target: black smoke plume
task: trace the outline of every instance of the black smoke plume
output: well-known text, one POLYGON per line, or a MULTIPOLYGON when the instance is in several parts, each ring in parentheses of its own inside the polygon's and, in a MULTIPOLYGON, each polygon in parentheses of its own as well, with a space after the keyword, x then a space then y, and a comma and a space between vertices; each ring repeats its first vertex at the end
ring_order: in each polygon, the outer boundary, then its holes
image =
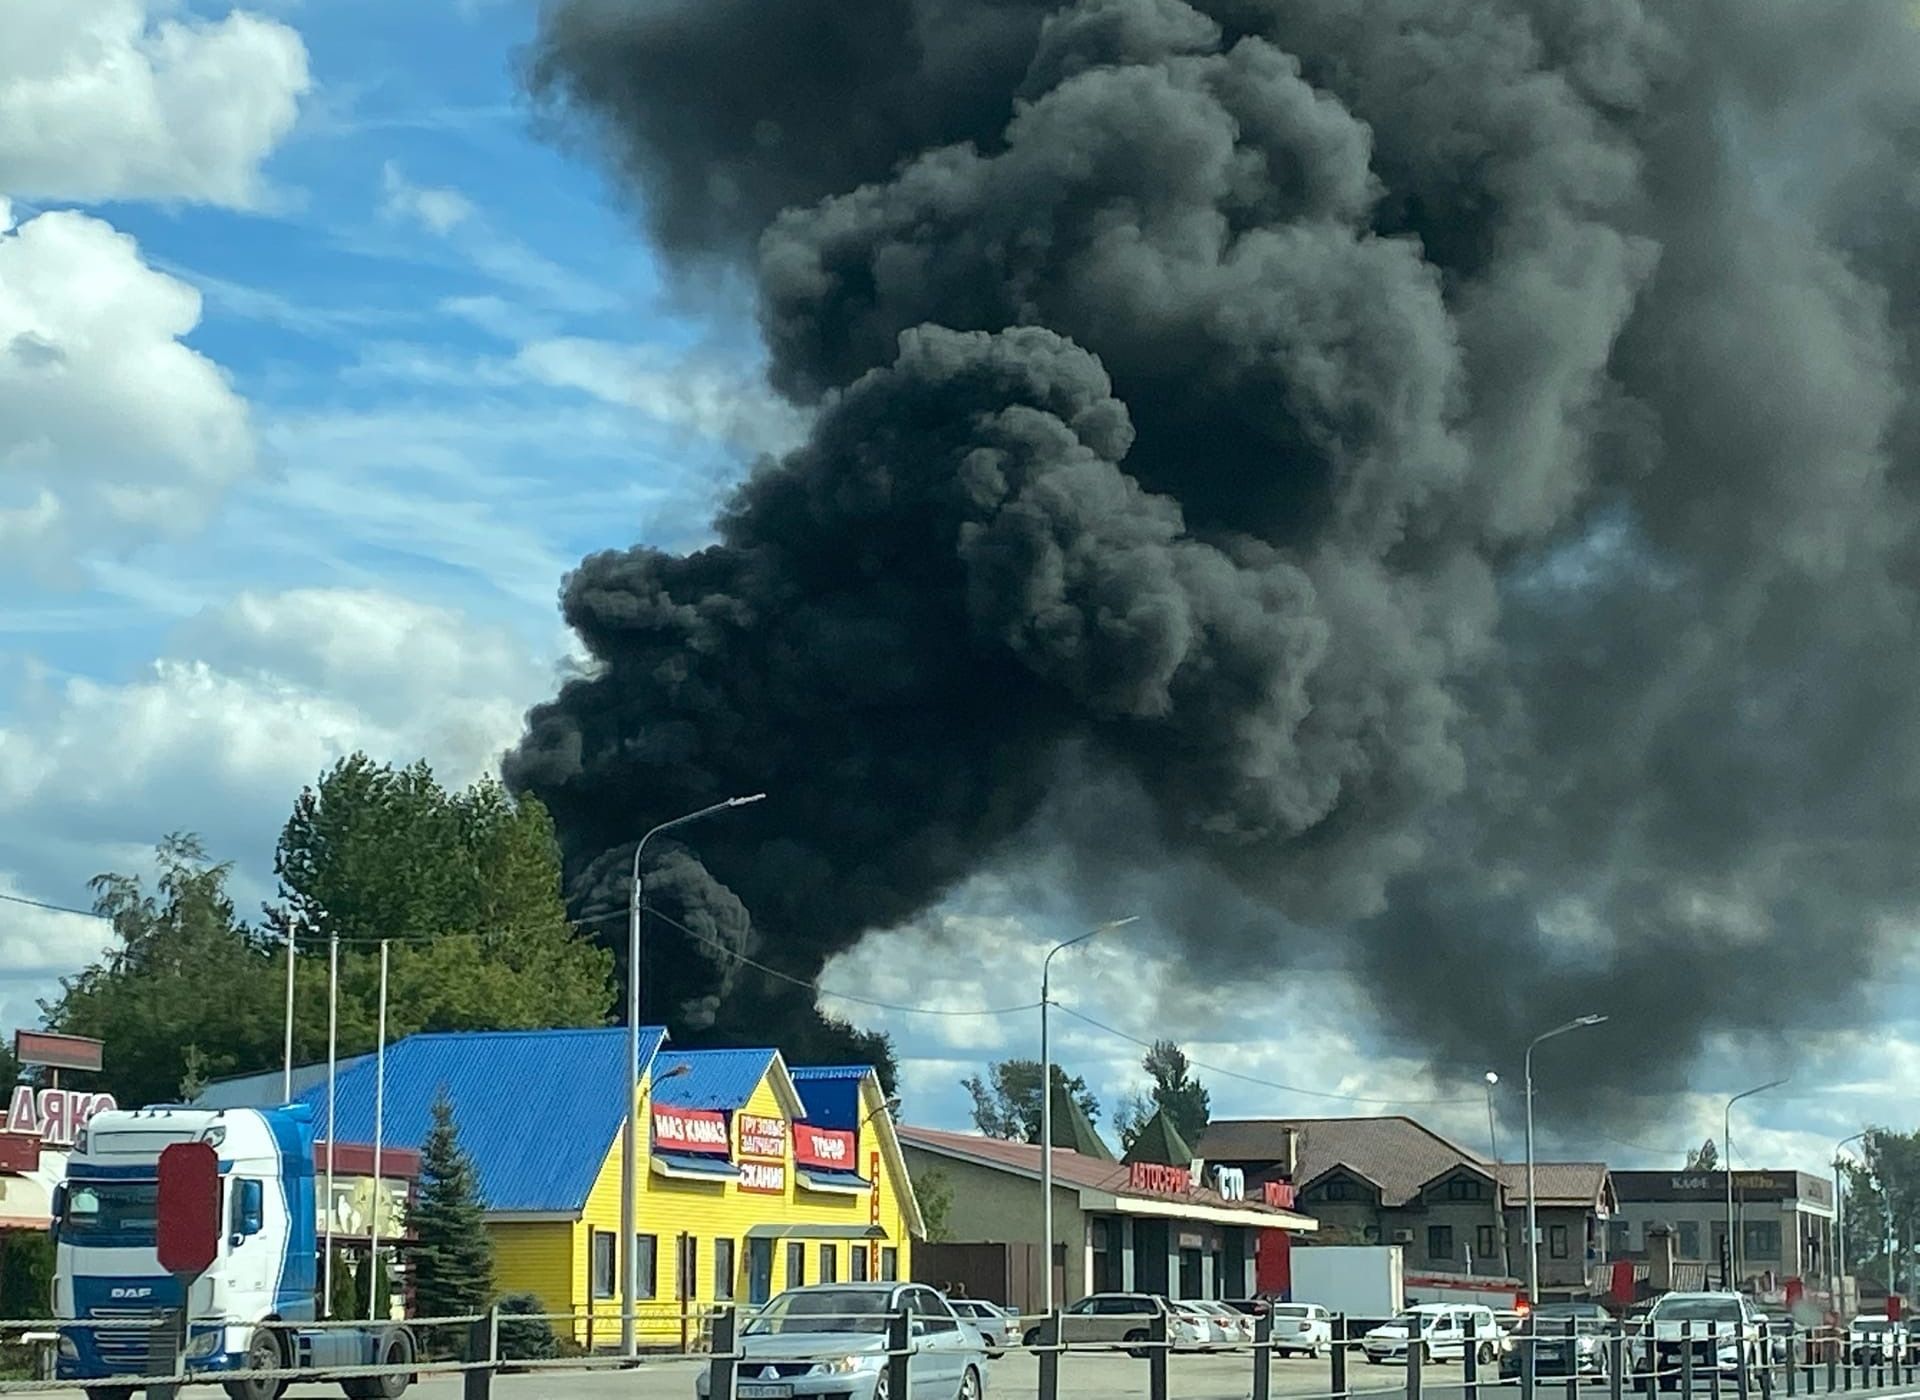
MULTIPOLYGON (((1616 1023, 1582 1065, 1603 1083, 1673 1085, 1710 1035, 1782 1037, 1855 996, 1913 924, 1920 877, 1920 674, 1914 368, 1920 49, 1909 5, 1609 0, 564 0, 545 12, 530 75, 551 109, 597 136, 677 266, 740 265, 753 275, 775 385, 819 412, 808 443, 757 470, 721 513, 715 546, 682 558, 644 547, 589 557, 565 585, 564 611, 599 664, 533 713, 510 776, 552 804, 574 872, 616 894, 630 840, 651 822, 737 791, 771 789, 775 802, 707 825, 674 877, 676 917, 803 980, 864 935, 909 921, 970 874, 1053 850, 1089 892, 1146 889, 1161 934, 1208 970, 1338 958, 1371 988, 1385 1028, 1448 1068, 1496 1062, 1556 1018, 1600 1008, 1616 1023)), ((810 1000, 683 936, 654 964, 670 998, 720 1035, 814 1035, 810 1000)))

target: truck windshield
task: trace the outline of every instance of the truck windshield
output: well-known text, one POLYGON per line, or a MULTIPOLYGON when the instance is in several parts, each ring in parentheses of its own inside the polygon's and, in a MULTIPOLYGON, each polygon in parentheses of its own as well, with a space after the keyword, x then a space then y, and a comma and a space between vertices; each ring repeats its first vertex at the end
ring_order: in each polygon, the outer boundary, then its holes
POLYGON ((1735 1323, 1744 1320, 1738 1300, 1706 1297, 1681 1297, 1671 1295, 1656 1304, 1651 1314, 1651 1319, 1662 1324, 1688 1321, 1735 1323))
POLYGON ((79 1243, 111 1239, 122 1244, 152 1243, 155 1237, 158 1185, 154 1181, 69 1183, 61 1229, 64 1239, 79 1243))

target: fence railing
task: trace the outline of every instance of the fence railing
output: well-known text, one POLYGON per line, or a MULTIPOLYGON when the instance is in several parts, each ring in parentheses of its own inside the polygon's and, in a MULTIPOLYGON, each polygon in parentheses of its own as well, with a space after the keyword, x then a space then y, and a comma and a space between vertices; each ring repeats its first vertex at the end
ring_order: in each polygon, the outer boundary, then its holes
MULTIPOLYGON (((1057 1400, 1077 1368, 1121 1358, 1142 1368, 1148 1400, 1170 1400, 1175 1373, 1195 1354, 1241 1359, 1249 1400, 1272 1400, 1281 1377, 1288 1400, 1350 1400, 1402 1393, 1410 1400, 1439 1385, 1475 1400, 1506 1389, 1522 1400, 1594 1400, 1601 1388, 1614 1400, 1630 1389, 1654 1397, 1665 1391, 1718 1400, 1760 1400, 1911 1389, 1920 1366, 1920 1333, 1855 1334, 1843 1329, 1696 1323, 1559 1327, 1556 1319, 1533 1319, 1516 1331, 1482 1330, 1468 1314, 1464 1331, 1352 1335, 1336 1316, 1329 1335, 1274 1334, 1270 1315, 1232 1329, 1163 1311, 1124 1317, 1070 1315, 1057 1311, 1022 1321, 1023 1344, 1007 1348, 1033 1357, 1036 1400, 1057 1400), (1358 1381, 1354 1363, 1367 1367, 1368 1381, 1358 1381)), ((741 1371, 773 1365, 787 1378, 805 1371, 779 1368, 781 1330, 845 1334, 848 1345, 830 1358, 801 1352, 790 1363, 884 1372, 888 1396, 910 1396, 916 1373, 933 1364, 953 1367, 956 1344, 986 1379, 988 1342, 974 1346, 968 1322, 936 1331, 906 1312, 746 1320, 727 1304, 716 1308, 650 1309, 635 1315, 636 1334, 682 1332, 693 1341, 685 1347, 530 1355, 525 1328, 561 1340, 587 1331, 587 1314, 500 1312, 382 1322, 270 1322, 248 1330, 277 1339, 273 1354, 253 1346, 244 1371, 210 1369, 191 1349, 203 1325, 183 1330, 177 1313, 67 1321, 0 1320, 0 1340, 34 1339, 46 1355, 77 1359, 83 1339, 91 1356, 116 1358, 111 1375, 0 1381, 0 1396, 84 1387, 165 1395, 185 1384, 238 1379, 346 1382, 349 1395, 388 1396, 423 1376, 460 1375, 464 1400, 488 1400, 495 1375, 534 1371, 564 1373, 700 1361, 707 1400, 738 1400, 741 1371)), ((616 1342, 623 1318, 599 1313, 591 1325, 616 1342)))

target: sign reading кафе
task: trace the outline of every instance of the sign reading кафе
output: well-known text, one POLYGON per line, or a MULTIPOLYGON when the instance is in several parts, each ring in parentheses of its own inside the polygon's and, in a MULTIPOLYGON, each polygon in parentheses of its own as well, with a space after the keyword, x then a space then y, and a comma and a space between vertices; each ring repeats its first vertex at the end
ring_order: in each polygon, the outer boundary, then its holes
MULTIPOLYGON (((1720 1171, 1667 1172, 1651 1171, 1615 1171, 1610 1174, 1616 1199, 1623 1205, 1639 1202, 1724 1201, 1727 1190, 1727 1173, 1720 1171)), ((1823 1208, 1833 1207, 1832 1183, 1824 1177, 1795 1171, 1735 1171, 1732 1180, 1734 1192, 1748 1201, 1798 1199, 1823 1208)))

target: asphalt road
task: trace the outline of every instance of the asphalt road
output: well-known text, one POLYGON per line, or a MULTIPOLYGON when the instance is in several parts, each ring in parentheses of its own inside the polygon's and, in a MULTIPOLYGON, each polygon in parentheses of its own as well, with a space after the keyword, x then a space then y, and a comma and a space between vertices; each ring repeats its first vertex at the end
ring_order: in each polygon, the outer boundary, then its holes
MULTIPOLYGON (((496 1378, 492 1393, 504 1400, 693 1400, 695 1379, 706 1363, 697 1359, 669 1358, 646 1362, 636 1369, 548 1370, 496 1378)), ((1063 1400, 1148 1400, 1148 1363, 1109 1353, 1084 1353, 1063 1357, 1059 1393, 1063 1400)), ((1244 1354, 1176 1355, 1169 1363, 1169 1400, 1251 1400, 1251 1359, 1244 1354)), ((1273 1363, 1271 1392, 1275 1400, 1307 1400, 1328 1395, 1331 1369, 1326 1361, 1291 1359, 1273 1363)), ((991 1363, 987 1389, 989 1400, 1037 1400, 1037 1362, 1027 1354, 1015 1354, 991 1363)), ((1406 1372, 1400 1367, 1373 1367, 1357 1362, 1348 1369, 1348 1392, 1355 1396, 1395 1397, 1405 1393, 1406 1372)), ((1424 1372, 1423 1400, 1464 1400, 1458 1366, 1447 1365, 1424 1372)), ((463 1385, 458 1375, 427 1376, 407 1394, 420 1400, 459 1400, 463 1385)), ((336 1384, 301 1384, 290 1388, 287 1400, 337 1400, 342 1393, 336 1384)), ((1854 1389, 1848 1400, 1920 1400, 1920 1389, 1854 1389)), ((1517 1385, 1481 1385, 1482 1400, 1517 1400, 1517 1385)), ((1538 1400, 1566 1400, 1564 1382, 1541 1382, 1538 1400)), ((1582 1386, 1581 1400, 1607 1400, 1605 1386, 1582 1386)), ((78 1389, 37 1393, 58 1400, 85 1400, 78 1389)), ((193 1387, 185 1395, 218 1397, 218 1389, 193 1387)), ((1730 1383, 1717 1400, 1735 1400, 1737 1392, 1730 1383)), ((1702 1382, 1695 1400, 1709 1400, 1710 1392, 1702 1382)), ((1774 1400, 1786 1400, 1784 1383, 1775 1389, 1774 1400)), ((1823 1371, 1815 1398, 1826 1395, 1823 1371)))

